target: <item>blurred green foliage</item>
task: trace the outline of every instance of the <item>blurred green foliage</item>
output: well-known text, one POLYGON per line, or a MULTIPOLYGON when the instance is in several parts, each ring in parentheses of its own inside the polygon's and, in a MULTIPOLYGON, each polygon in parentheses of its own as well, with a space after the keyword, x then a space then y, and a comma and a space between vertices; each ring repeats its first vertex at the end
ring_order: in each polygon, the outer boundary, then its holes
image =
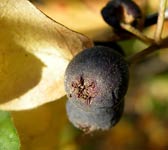
POLYGON ((13 122, 9 113, 8 112, 0 111, 0 150, 19 150, 20 146, 20 143, 18 135, 15 128, 13 124, 13 122))

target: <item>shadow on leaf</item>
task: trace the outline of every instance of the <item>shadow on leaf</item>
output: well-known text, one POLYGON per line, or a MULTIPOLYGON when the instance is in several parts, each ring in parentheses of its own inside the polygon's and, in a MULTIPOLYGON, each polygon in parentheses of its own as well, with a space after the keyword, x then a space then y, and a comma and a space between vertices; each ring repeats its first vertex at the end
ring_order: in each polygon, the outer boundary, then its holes
POLYGON ((17 45, 12 45, 10 49, 6 50, 6 47, 5 49, 1 48, 0 55, 0 84, 1 82, 0 91, 0 103, 3 103, 9 101, 22 95, 37 85, 40 80, 42 71, 43 64, 38 58, 27 52, 21 47, 17 45))

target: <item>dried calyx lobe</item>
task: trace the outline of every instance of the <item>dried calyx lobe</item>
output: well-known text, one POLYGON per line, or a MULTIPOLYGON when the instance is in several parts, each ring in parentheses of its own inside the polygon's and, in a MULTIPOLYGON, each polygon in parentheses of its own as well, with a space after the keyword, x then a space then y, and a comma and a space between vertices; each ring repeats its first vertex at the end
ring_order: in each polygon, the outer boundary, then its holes
POLYGON ((123 111, 124 103, 123 97, 126 93, 128 85, 128 78, 129 74, 128 67, 127 63, 121 55, 113 50, 113 49, 102 46, 96 46, 92 48, 84 50, 73 59, 68 66, 65 75, 65 89, 67 93, 68 99, 67 106, 67 110, 68 116, 71 122, 77 127, 83 130, 88 132, 93 131, 99 129, 103 130, 108 129, 112 126, 117 123, 120 118, 123 111))

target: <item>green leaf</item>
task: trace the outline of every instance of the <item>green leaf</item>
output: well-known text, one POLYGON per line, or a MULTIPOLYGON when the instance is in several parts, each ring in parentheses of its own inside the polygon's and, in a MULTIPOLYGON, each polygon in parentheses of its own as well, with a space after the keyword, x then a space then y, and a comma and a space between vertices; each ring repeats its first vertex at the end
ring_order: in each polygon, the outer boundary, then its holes
POLYGON ((20 148, 20 143, 19 138, 17 134, 16 130, 14 126, 11 118, 10 113, 2 111, 0 111, 0 150, 19 150, 20 148))

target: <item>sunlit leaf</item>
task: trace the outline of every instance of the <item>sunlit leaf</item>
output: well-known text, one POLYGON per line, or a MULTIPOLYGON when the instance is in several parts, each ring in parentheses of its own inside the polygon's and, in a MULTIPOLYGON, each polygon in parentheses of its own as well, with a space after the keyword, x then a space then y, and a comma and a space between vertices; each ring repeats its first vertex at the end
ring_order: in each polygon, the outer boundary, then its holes
POLYGON ((92 46, 92 42, 88 38, 65 27, 54 21, 45 15, 31 4, 28 0, 1 0, 0 3, 0 84, 0 109, 5 110, 20 110, 33 108, 48 102, 53 101, 60 98, 65 95, 63 81, 64 72, 68 63, 77 53, 85 48, 92 46))
POLYGON ((105 6, 108 1, 109 0, 91 0, 93 1, 87 0, 72 0, 74 1, 66 0, 41 0, 45 3, 36 3, 39 9, 43 11, 50 16, 55 19, 59 22, 74 30, 84 34, 97 41, 107 41, 116 39, 118 37, 113 31, 110 26, 106 24, 101 15, 101 9, 105 6))
POLYGON ((3 150, 19 150, 20 145, 19 138, 13 125, 13 123, 11 119, 10 114, 7 112, 0 111, 0 149, 3 150))

